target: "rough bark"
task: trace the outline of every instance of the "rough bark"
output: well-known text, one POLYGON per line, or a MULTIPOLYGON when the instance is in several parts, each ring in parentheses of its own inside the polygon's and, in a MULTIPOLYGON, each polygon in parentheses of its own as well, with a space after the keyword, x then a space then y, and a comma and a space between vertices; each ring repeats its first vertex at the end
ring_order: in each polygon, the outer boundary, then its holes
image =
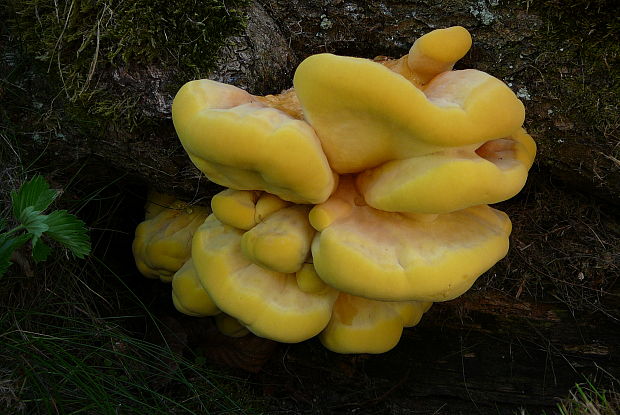
MULTIPOLYGON (((461 24, 469 29, 475 39, 472 51, 456 66, 478 68, 503 79, 519 94, 527 108, 526 126, 535 137, 539 145, 538 163, 556 177, 586 192, 595 194, 615 204, 620 204, 620 165, 617 109, 618 53, 604 48, 617 40, 618 33, 604 33, 605 21, 598 26, 570 24, 578 28, 567 29, 543 11, 529 8, 529 2, 496 2, 455 0, 440 2, 408 1, 354 1, 328 0, 320 1, 255 1, 248 10, 248 24, 244 35, 233 38, 221 53, 221 59, 211 78, 234 84, 257 94, 275 93, 290 86, 295 67, 304 58, 312 53, 327 52, 372 58, 379 55, 402 56, 417 37, 435 28, 461 24), (594 91, 601 96, 598 101, 592 97, 592 106, 584 102, 584 92, 594 91), (591 59, 605 66, 589 76, 591 59), (583 53, 596 48, 601 52, 589 60, 583 53), (603 43, 588 40, 599 37, 609 40, 603 43), (572 61, 574 56, 580 56, 581 62, 572 61), (602 119, 592 119, 600 111, 602 119)), ((63 135, 63 139, 30 143, 33 155, 45 150, 61 165, 91 157, 130 174, 132 178, 156 185, 162 190, 194 196, 200 177, 183 153, 170 122, 170 107, 173 94, 170 89, 171 72, 165 68, 149 66, 111 69, 101 75, 99 85, 112 91, 130 87, 143 95, 138 107, 156 127, 131 130, 126 124, 109 127, 105 139, 84 137, 77 132, 63 135)), ((610 14, 603 7, 613 7, 603 1, 593 19, 610 14)), ((569 20, 589 5, 576 2, 573 14, 563 18, 569 20)))
MULTIPOLYGON (((569 42, 581 42, 584 48, 606 47, 588 39, 605 36, 617 41, 619 34, 607 31, 605 25, 597 28, 589 24, 587 32, 578 26, 576 15, 561 16, 547 1, 543 10, 530 10, 529 2, 509 1, 447 1, 437 2, 415 1, 347 1, 339 0, 316 2, 261 1, 283 30, 299 60, 310 54, 325 52, 372 58, 379 55, 402 56, 417 37, 435 28, 462 25, 472 32, 474 43, 471 51, 456 68, 476 68, 490 73, 506 81, 525 103, 527 110, 526 126, 535 136, 540 147, 538 161, 553 174, 574 185, 617 203, 620 195, 620 178, 618 118, 612 115, 599 126, 585 120, 581 111, 598 111, 599 108, 584 107, 577 89, 589 90, 586 85, 593 85, 592 94, 611 94, 610 104, 618 110, 618 91, 610 89, 619 82, 618 68, 597 74, 607 79, 594 80, 582 73, 590 69, 582 54, 582 62, 568 61, 569 52, 580 47, 569 42), (576 33, 556 22, 553 18, 564 18, 576 33), (552 36, 564 36, 559 43, 552 36), (560 33, 550 33, 552 27, 560 33)), ((594 4, 576 2, 566 6, 577 14, 586 12, 587 7, 599 7, 600 17, 613 10, 611 3, 601 2, 594 4)), ((596 59, 618 63, 618 53, 610 50, 608 56, 604 51, 596 59)))
MULTIPOLYGON (((457 67, 482 69, 508 82, 524 101, 527 113, 526 126, 540 145, 537 161, 530 183, 518 198, 501 206, 514 218, 511 255, 476 284, 476 292, 456 301, 433 307, 419 328, 407 330, 397 349, 380 357, 346 357, 326 353, 315 341, 287 347, 265 367, 258 380, 274 385, 275 390, 267 390, 294 412, 296 407, 314 412, 403 413, 408 407, 438 413, 489 413, 496 401, 500 412, 512 413, 515 406, 547 406, 598 367, 619 374, 618 353, 618 276, 620 272, 620 225, 613 209, 620 205, 620 171, 617 118, 594 119, 582 93, 601 87, 601 102, 618 106, 618 92, 603 85, 618 85, 617 54, 598 56, 610 69, 597 70, 592 77, 587 76, 585 47, 603 47, 618 38, 618 33, 607 34, 595 23, 589 31, 566 29, 541 10, 529 8, 530 2, 467 0, 426 1, 258 0, 248 10, 249 19, 245 35, 234 38, 222 51, 222 58, 211 78, 243 87, 256 94, 275 93, 290 86, 295 66, 310 53, 327 52, 372 58, 379 55, 402 56, 417 37, 439 26, 464 25, 473 35, 474 47, 457 67), (581 62, 570 61, 576 55, 584 57, 581 62)), ((63 130, 62 138, 23 142, 33 159, 43 152, 47 166, 62 168, 63 174, 70 174, 69 165, 86 166, 91 175, 117 177, 120 170, 130 180, 191 198, 208 195, 205 182, 181 149, 170 120, 170 70, 151 66, 107 69, 99 81, 110 90, 129 88, 143 93, 139 108, 153 124, 148 128, 131 129, 126 125, 107 126, 104 137, 83 135, 79 129, 63 130)), ((601 108, 601 114, 614 113, 610 108, 601 108)))

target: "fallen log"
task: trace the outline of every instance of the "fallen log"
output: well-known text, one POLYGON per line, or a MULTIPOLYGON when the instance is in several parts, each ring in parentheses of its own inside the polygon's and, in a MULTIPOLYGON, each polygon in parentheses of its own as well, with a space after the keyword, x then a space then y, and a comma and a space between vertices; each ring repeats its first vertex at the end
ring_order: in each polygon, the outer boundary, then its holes
MULTIPOLYGON (((416 38, 434 28, 463 25, 473 34, 473 49, 456 67, 481 69, 505 81, 527 106, 526 126, 539 143, 538 165, 564 182, 616 204, 620 203, 620 156, 618 152, 618 34, 611 1, 574 1, 571 6, 552 0, 541 3, 456 1, 449 3, 364 2, 333 0, 320 3, 305 1, 256 1, 246 8, 247 24, 243 32, 228 39, 209 77, 244 88, 255 94, 277 93, 290 86, 296 64, 312 53, 326 52, 371 58, 381 55, 403 56, 416 38)), ((170 105, 175 92, 185 80, 175 78, 176 68, 150 63, 105 64, 101 59, 94 63, 90 88, 111 93, 106 99, 119 102, 102 109, 103 103, 87 98, 67 99, 67 91, 50 63, 40 67, 21 42, 28 38, 25 26, 9 26, 2 47, 8 58, 1 62, 3 73, 9 74, 4 92, 6 102, 19 102, 21 111, 6 110, 7 116, 23 138, 22 143, 33 157, 43 154, 41 161, 63 167, 78 160, 122 170, 136 180, 155 185, 162 191, 193 196, 200 179, 180 147, 170 121, 170 105)), ((10 23, 20 6, 14 5, 4 10, 10 23)))
POLYGON ((251 372, 251 379, 260 386, 258 393, 267 396, 272 409, 309 413, 355 412, 360 413, 398 413, 409 411, 444 414, 496 413, 513 414, 523 407, 531 413, 550 412, 575 384, 592 380, 603 389, 614 383, 620 370, 619 345, 620 292, 617 284, 620 240, 617 219, 607 210, 578 194, 568 199, 566 190, 543 184, 540 174, 536 173, 523 195, 501 205, 511 216, 515 225, 509 255, 478 280, 472 289, 456 300, 434 304, 418 326, 405 330, 399 344, 393 350, 381 355, 341 355, 328 352, 316 338, 299 344, 284 345, 250 335, 238 340, 220 335, 211 320, 182 316, 170 306, 169 287, 157 284, 145 299, 159 298, 155 307, 166 322, 186 339, 185 346, 199 351, 210 361, 251 372))
MULTIPOLYGON (((458 300, 434 306, 418 327, 406 330, 399 347, 382 356, 340 356, 324 351, 315 340, 262 354, 261 372, 254 375, 278 406, 317 412, 344 411, 397 413, 413 408, 432 413, 513 412, 515 407, 548 407, 584 376, 620 372, 618 353, 620 223, 614 210, 620 203, 620 167, 618 151, 618 33, 611 1, 571 2, 544 1, 540 4, 467 1, 432 3, 393 1, 260 1, 247 6, 247 27, 220 49, 221 57, 209 77, 241 86, 256 94, 275 93, 290 86, 295 66, 308 55, 324 51, 372 58, 378 55, 401 56, 418 36, 433 28, 460 24, 473 32, 474 48, 456 67, 482 69, 507 82, 526 104, 526 125, 539 144, 538 161, 528 186, 517 199, 499 206, 510 214, 514 227, 509 256, 478 281, 473 292, 458 300)), ((14 137, 26 154, 61 183, 79 171, 98 180, 105 177, 156 189, 203 202, 215 191, 190 163, 178 142, 170 119, 170 103, 179 84, 174 68, 158 66, 158 62, 96 65, 92 83, 115 96, 133 100, 131 108, 119 106, 113 118, 92 110, 96 102, 67 98, 49 62, 42 66, 23 48, 21 32, 14 27, 3 32, 1 68, 6 78, 0 93, 3 99, 3 133, 14 137)), ((209 339, 195 332, 196 319, 177 317, 189 335, 187 344, 192 347, 208 344, 209 339)), ((155 289, 170 308, 168 286, 155 289)), ((15 8, 3 10, 9 21, 15 8)))

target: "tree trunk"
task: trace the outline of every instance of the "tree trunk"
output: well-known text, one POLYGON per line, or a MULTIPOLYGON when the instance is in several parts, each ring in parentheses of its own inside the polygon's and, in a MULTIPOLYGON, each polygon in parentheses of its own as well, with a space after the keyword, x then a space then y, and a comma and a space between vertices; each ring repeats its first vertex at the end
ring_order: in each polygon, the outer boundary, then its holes
MULTIPOLYGON (((537 162, 524 192, 499 207, 510 214, 514 226, 510 255, 477 282, 473 293, 430 309, 419 327, 406 330, 398 348, 384 355, 351 357, 327 353, 314 341, 283 347, 281 356, 268 363, 258 378, 278 390, 264 390, 286 407, 322 412, 357 410, 362 413, 403 413, 407 407, 437 413, 486 413, 496 406, 501 413, 511 413, 518 406, 549 406, 583 376, 604 370, 620 374, 618 280, 620 269, 620 222, 615 210, 620 204, 620 149, 618 132, 619 34, 611 0, 565 2, 548 0, 534 4, 528 1, 466 0, 425 1, 257 0, 248 7, 245 34, 231 38, 210 78, 242 87, 255 94, 276 93, 291 86, 295 66, 310 54, 326 52, 371 58, 380 55, 402 57, 417 37, 435 28, 463 25, 473 34, 473 48, 456 68, 478 68, 505 81, 526 104, 526 127, 539 145, 537 162)), ((135 64, 127 67, 98 67, 98 86, 111 91, 133 91, 141 95, 136 107, 149 122, 138 127, 120 123, 91 123, 89 129, 62 122, 47 135, 15 132, 30 157, 67 177, 80 169, 86 175, 115 178, 122 172, 125 179, 188 198, 207 197, 215 191, 191 164, 174 133, 170 113, 175 84, 171 68, 135 64)), ((28 125, 48 111, 73 104, 54 95, 36 113, 5 109, 14 125, 28 125)), ((37 108, 44 76, 31 75, 20 81, 22 97, 30 108, 37 108)), ((22 70, 8 57, 16 55, 17 40, 9 34, 2 46, 4 58, 0 64, 4 74, 22 70)), ((2 86, 5 98, 11 88, 2 86)), ((208 341, 198 336, 193 343, 208 341)))
MULTIPOLYGON (((401 1, 263 1, 255 1, 247 10, 248 23, 244 34, 233 38, 221 51, 221 58, 210 78, 234 84, 256 94, 276 93, 291 86, 294 69, 301 60, 314 53, 326 52, 371 58, 381 55, 401 57, 417 37, 435 28, 463 25, 473 34, 473 47, 469 54, 457 64, 457 68, 475 68, 486 71, 508 83, 526 105, 526 128, 533 134, 539 146, 538 165, 564 182, 616 204, 620 204, 620 152, 618 128, 618 33, 611 1, 590 2, 575 0, 570 7, 552 0, 537 5, 516 1, 447 1, 443 2, 401 1)), ((136 106, 151 123, 150 127, 132 129, 127 124, 99 125, 97 132, 104 128, 105 134, 86 136, 72 126, 61 126, 63 137, 27 142, 33 155, 45 150, 51 160, 61 166, 90 157, 128 173, 137 180, 157 186, 160 190, 194 196, 200 177, 181 149, 170 121, 170 111, 174 82, 170 68, 134 65, 130 67, 101 68, 99 87, 113 91, 133 90, 142 96, 136 106)), ((13 71, 10 59, 3 62, 4 70, 13 71)))

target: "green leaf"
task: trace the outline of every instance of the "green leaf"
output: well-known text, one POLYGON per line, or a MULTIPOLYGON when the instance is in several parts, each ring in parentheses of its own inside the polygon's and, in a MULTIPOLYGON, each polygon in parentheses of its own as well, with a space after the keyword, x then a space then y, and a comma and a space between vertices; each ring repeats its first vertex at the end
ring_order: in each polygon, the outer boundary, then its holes
POLYGON ((45 222, 48 227, 46 235, 61 243, 73 253, 77 258, 83 258, 90 253, 91 248, 90 241, 84 222, 79 219, 65 210, 60 210, 53 212, 46 216, 45 222))
POLYGON ((0 234, 0 278, 4 275, 8 269, 11 263, 10 259, 12 254, 14 250, 24 245, 32 236, 32 235, 26 233, 18 236, 13 236, 6 234, 0 234))
POLYGON ((20 211, 18 219, 26 229, 29 232, 36 238, 40 237, 42 233, 47 231, 49 229, 49 225, 47 225, 46 221, 48 217, 47 215, 42 215, 40 211, 34 210, 34 206, 29 206, 20 211))
POLYGON ((41 212, 48 208, 49 206, 58 194, 56 190, 50 189, 48 184, 41 175, 36 175, 33 179, 22 184, 18 191, 11 192, 11 196, 13 208, 13 213, 15 217, 20 217, 22 211, 29 207, 34 208, 31 210, 41 212))
POLYGON ((35 262, 38 263, 46 260, 51 252, 51 248, 40 239, 33 242, 32 252, 32 256, 35 262))

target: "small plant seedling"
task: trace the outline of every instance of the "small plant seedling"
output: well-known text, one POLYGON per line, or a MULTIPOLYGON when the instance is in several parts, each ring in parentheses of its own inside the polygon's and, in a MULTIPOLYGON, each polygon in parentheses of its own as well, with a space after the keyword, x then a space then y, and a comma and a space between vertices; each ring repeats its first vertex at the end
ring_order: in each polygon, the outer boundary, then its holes
MULTIPOLYGON (((11 264, 11 257, 14 251, 30 241, 32 246, 32 257, 36 263, 46 260, 51 252, 51 248, 43 241, 42 236, 44 235, 58 242, 69 250, 75 256, 81 259, 90 253, 91 246, 85 223, 65 210, 55 210, 48 214, 43 213, 60 193, 58 190, 50 189, 49 185, 41 175, 36 175, 33 179, 22 184, 18 190, 11 192, 12 214, 19 224, 15 227, 0 234, 0 278, 4 275, 11 264)), ((0 231, 7 229, 7 222, 4 218, 0 218, 0 231)))

